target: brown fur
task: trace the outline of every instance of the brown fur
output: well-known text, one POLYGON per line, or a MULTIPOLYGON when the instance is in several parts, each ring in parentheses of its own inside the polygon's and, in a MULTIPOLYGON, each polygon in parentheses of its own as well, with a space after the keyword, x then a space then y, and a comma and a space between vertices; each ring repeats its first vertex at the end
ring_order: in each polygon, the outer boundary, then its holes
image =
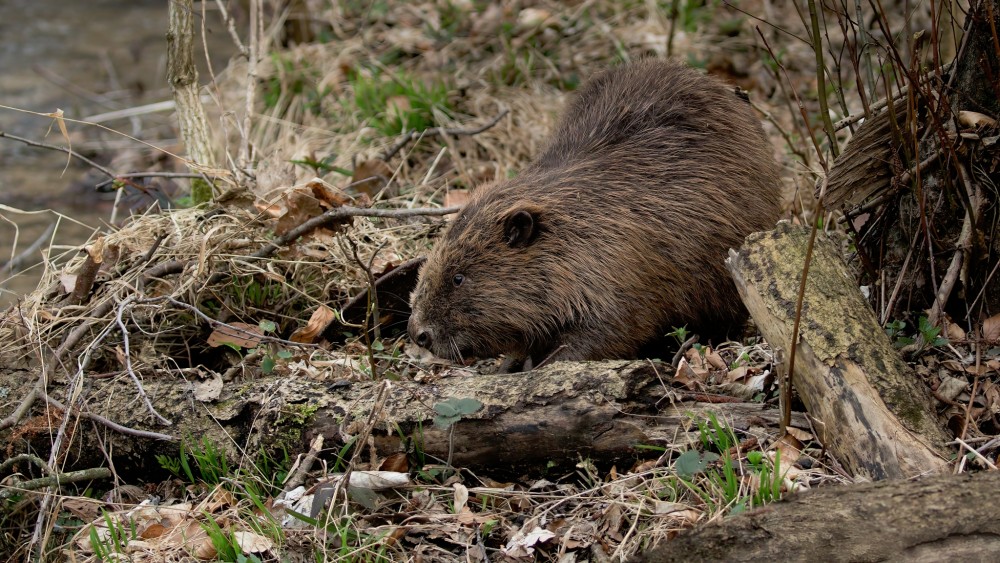
POLYGON ((774 227, 780 207, 779 172, 772 149, 748 103, 725 84, 678 64, 648 60, 599 73, 576 94, 542 155, 515 178, 478 187, 427 259, 412 297, 411 337, 437 355, 452 359, 498 355, 538 362, 555 351, 554 359, 593 359, 634 357, 640 346, 676 327, 717 332, 744 320, 747 315, 723 264, 728 248, 738 248, 749 233, 774 227), (464 276, 460 286, 453 283, 457 274, 464 276))

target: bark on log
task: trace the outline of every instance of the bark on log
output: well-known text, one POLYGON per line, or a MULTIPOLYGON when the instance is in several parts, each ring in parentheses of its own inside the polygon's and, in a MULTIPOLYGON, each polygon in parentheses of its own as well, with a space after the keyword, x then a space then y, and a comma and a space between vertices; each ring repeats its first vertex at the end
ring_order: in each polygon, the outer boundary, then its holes
MULTIPOLYGON (((193 392, 199 381, 147 377, 143 385, 155 408, 176 424, 168 429, 152 424, 128 378, 90 380, 87 385, 88 410, 131 428, 169 433, 186 439, 206 437, 235 455, 238 449, 252 454, 262 448, 286 448, 289 453, 304 451, 310 437, 322 432, 331 451, 336 451, 368 421, 382 385, 389 386, 383 405, 375 414, 377 423, 364 453, 385 456, 419 443, 428 460, 447 458, 451 444, 454 465, 476 470, 488 468, 493 475, 537 469, 549 462, 576 463, 582 455, 600 463, 628 463, 638 457, 634 445, 694 444, 700 441, 696 422, 713 413, 736 429, 776 428, 779 414, 756 403, 670 402, 670 367, 643 361, 594 363, 557 363, 526 375, 453 375, 425 384, 408 381, 351 383, 320 381, 287 374, 228 382, 214 400, 198 401, 193 392), (446 430, 433 427, 434 405, 449 398, 475 398, 485 405, 480 411, 465 417, 446 430)), ((155 454, 176 454, 177 444, 123 435, 86 422, 77 429, 66 470, 102 464, 99 443, 119 457, 117 467, 156 467, 155 454)), ((35 421, 36 434, 16 429, 0 432, 3 441, 17 435, 14 450, 47 451, 49 432, 35 421)), ((21 375, 0 374, 0 387, 11 387, 11 396, 18 397, 17 379, 26 392, 34 378, 21 371, 21 375)), ((792 424, 805 430, 810 427, 804 416, 796 415, 792 424)), ((53 384, 49 390, 62 401, 63 387, 53 384)), ((16 401, 0 407, 0 417, 16 406, 16 401)))
POLYGON ((779 503, 729 518, 716 525, 705 526, 683 535, 634 560, 655 563, 699 561, 905 561, 909 562, 964 561, 993 561, 1000 552, 1000 504, 989 502, 1000 486, 1000 472, 940 476, 913 482, 885 482, 822 489, 793 496, 779 503))
MULTIPOLYGON (((928 389, 906 366, 870 310, 833 243, 818 234, 805 290, 793 384, 816 424, 823 442, 852 475, 872 480, 905 478, 945 469, 945 436, 928 389)), ((738 254, 731 251, 727 264, 743 299, 757 326, 773 348, 789 352, 797 298, 810 231, 782 222, 774 232, 752 234, 738 254)))

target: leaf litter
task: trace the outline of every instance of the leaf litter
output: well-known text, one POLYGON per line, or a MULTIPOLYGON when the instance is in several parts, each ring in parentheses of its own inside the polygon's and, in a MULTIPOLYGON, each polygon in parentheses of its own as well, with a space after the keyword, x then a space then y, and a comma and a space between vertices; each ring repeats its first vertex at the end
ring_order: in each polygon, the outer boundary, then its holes
MULTIPOLYGON (((82 291, 90 303, 125 301, 125 286, 142 286, 147 296, 193 300, 230 282, 212 279, 219 270, 247 284, 241 302, 225 304, 232 316, 205 335, 187 310, 156 303, 133 303, 128 312, 133 324, 156 338, 141 342, 147 374, 175 358, 181 343, 258 350, 268 335, 259 322, 268 319, 293 342, 318 342, 340 314, 331 304, 345 302, 366 286, 368 274, 387 272, 427 250, 447 218, 382 219, 370 217, 344 218, 307 234, 262 262, 251 254, 305 222, 344 206, 398 208, 461 205, 476 184, 513 175, 539 151, 569 88, 608 63, 612 52, 625 57, 665 54, 669 40, 675 53, 749 86, 757 92, 774 92, 775 83, 755 55, 747 55, 749 23, 737 35, 722 34, 707 21, 674 30, 660 11, 603 2, 534 5, 504 1, 477 11, 470 2, 388 3, 392 10, 353 12, 346 2, 315 9, 314 18, 333 23, 335 40, 294 46, 260 62, 259 81, 287 87, 297 72, 322 96, 295 97, 261 108, 252 142, 266 149, 248 200, 211 215, 201 208, 135 215, 120 228, 91 240, 91 252, 48 269, 37 290, 4 315, 0 330, 0 353, 23 364, 62 337, 62 327, 85 312, 62 307, 67 296, 82 291), (367 115, 349 105, 351 83, 380 80, 387 60, 418 80, 444 80, 452 90, 451 111, 432 113, 437 127, 466 128, 509 109, 508 118, 479 134, 410 142, 396 158, 383 159, 397 139, 379 134, 374 124, 387 116, 400 120, 416 108, 408 95, 390 95, 380 113, 367 115), (115 271, 119 284, 79 284, 88 255, 103 272, 115 271), (443 78, 437 70, 444 59, 460 61, 458 71, 443 78)), ((132 503, 65 497, 62 506, 83 522, 71 545, 77 560, 95 561, 99 550, 125 531, 134 538, 118 546, 131 561, 221 558, 207 522, 216 524, 244 555, 267 561, 318 550, 356 560, 583 560, 632 555, 699 523, 729 514, 740 501, 720 507, 699 494, 713 489, 724 455, 736 466, 738 491, 753 496, 764 486, 746 454, 758 451, 777 470, 785 493, 844 479, 829 468, 814 435, 797 429, 779 441, 762 426, 742 433, 722 451, 666 450, 655 460, 638 460, 633 468, 598 471, 582 459, 573 473, 506 483, 430 465, 409 468, 405 457, 355 464, 344 486, 351 516, 308 524, 301 518, 336 518, 327 508, 344 473, 332 471, 308 484, 255 503, 229 489, 168 480, 156 485, 158 502, 148 498, 132 503), (350 546, 329 541, 333 529, 354 540, 350 546)), ((690 349, 678 367, 676 391, 770 400, 774 383, 767 346, 728 343, 718 348, 690 349)), ((999 425, 1000 388, 990 379, 1000 367, 1000 349, 975 354, 960 327, 946 331, 951 357, 921 356, 925 376, 942 371, 941 396, 976 408, 950 414, 986 427, 999 425)), ((356 339, 324 355, 300 354, 275 361, 289 376, 365 380, 373 369, 356 339)), ((236 59, 217 87, 223 107, 237 107, 246 63, 236 59)), ((194 391, 199 401, 216 399, 223 379, 208 369, 194 391)), ((807 69, 812 52, 793 42, 787 46, 785 65, 807 69)), ((781 99, 755 98, 787 129, 794 117, 775 110, 781 99)), ((997 316, 980 327, 985 342, 1000 342, 997 316)), ((110 351, 96 350, 96 365, 119 366, 120 358, 110 351)), ((787 178, 789 191, 799 191, 809 183, 805 174, 787 178)), ((218 146, 238 146, 242 139, 216 131, 218 146)), ((989 126, 979 115, 964 115, 969 126, 989 126)), ((772 125, 766 125, 778 148, 784 141, 772 125)), ((243 188, 232 178, 223 178, 229 190, 243 188)), ((61 116, 53 115, 64 137, 69 138, 61 116)), ((39 428, 52 428, 52 420, 38 420, 39 428)), ((401 350, 401 341, 384 344, 401 350)))

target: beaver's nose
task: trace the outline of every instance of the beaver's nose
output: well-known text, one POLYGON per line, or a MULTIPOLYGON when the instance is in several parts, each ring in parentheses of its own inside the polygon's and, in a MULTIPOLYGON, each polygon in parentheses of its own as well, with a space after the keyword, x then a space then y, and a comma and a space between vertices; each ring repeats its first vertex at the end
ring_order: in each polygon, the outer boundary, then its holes
POLYGON ((408 324, 408 332, 412 340, 419 346, 429 350, 432 343, 432 333, 430 329, 424 328, 417 325, 412 318, 408 324))

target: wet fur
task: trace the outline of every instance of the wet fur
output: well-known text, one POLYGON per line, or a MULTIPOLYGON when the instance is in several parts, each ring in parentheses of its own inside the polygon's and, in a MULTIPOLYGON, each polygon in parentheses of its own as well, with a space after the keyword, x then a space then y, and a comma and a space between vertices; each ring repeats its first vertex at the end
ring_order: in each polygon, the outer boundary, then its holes
POLYGON ((715 332, 744 321, 746 313, 723 265, 728 248, 738 248, 748 233, 773 228, 780 206, 779 172, 772 149, 748 103, 725 84, 678 64, 649 60, 599 73, 575 95, 541 156, 513 179, 480 186, 429 255, 412 298, 411 337, 427 332, 432 353, 447 358, 506 356, 538 362, 554 352, 554 359, 630 358, 645 343, 676 327, 715 332), (530 231, 522 233, 515 217, 525 218, 529 213, 530 231), (456 273, 465 276, 460 286, 453 284, 456 273), (510 242, 519 232, 530 239, 510 242))

